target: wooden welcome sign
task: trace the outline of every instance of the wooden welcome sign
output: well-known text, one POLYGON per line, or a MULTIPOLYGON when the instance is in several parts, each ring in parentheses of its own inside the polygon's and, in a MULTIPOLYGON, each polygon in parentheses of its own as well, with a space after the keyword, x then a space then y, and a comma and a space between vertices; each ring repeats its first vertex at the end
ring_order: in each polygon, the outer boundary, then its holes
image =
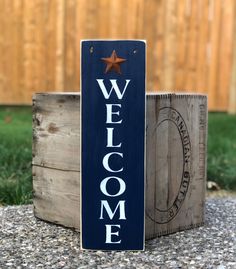
POLYGON ((121 250, 144 250, 144 205, 145 145, 145 42, 141 41, 82 41, 81 87, 82 91, 81 116, 81 228, 82 249, 121 250))

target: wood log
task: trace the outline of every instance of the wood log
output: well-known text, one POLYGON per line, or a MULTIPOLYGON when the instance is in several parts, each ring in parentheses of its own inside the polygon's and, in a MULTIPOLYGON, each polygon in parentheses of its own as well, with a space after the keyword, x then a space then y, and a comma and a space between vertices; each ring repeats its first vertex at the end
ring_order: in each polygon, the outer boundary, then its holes
MULTIPOLYGON (((204 220, 205 185, 206 177, 207 118, 207 97, 203 95, 179 94, 147 94, 146 129, 146 203, 145 235, 147 239, 203 225, 204 220)), ((79 229, 80 221, 80 93, 40 93, 33 96, 33 168, 34 212, 36 217, 51 222, 79 229)))

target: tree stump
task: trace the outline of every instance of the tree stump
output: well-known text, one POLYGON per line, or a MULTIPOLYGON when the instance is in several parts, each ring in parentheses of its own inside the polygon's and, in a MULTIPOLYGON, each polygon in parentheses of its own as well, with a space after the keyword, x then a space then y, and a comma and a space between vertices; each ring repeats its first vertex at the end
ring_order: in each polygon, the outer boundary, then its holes
MULTIPOLYGON (((204 221, 205 185, 206 177, 207 121, 207 97, 203 95, 179 94, 147 94, 146 113, 146 206, 145 233, 146 239, 195 227, 202 225, 204 221)), ((35 216, 41 219, 69 227, 80 229, 80 102, 80 93, 40 93, 33 96, 33 170, 34 210, 35 216)))

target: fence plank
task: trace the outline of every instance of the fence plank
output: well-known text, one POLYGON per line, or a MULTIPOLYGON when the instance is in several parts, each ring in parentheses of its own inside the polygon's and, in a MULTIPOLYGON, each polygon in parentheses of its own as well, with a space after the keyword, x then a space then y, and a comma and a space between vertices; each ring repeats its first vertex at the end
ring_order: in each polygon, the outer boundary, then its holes
POLYGON ((170 1, 165 1, 165 30, 164 39, 165 45, 163 61, 164 61, 164 85, 163 85, 166 90, 171 91, 174 87, 174 79, 175 75, 174 71, 175 65, 175 57, 176 49, 174 45, 176 41, 175 29, 176 27, 176 7, 177 3, 176 0, 168 0, 170 1))
POLYGON ((57 23, 56 27, 57 31, 56 42, 57 47, 56 52, 56 80, 55 82, 56 90, 61 91, 65 90, 64 85, 64 58, 65 42, 64 38, 65 34, 65 2, 64 0, 61 0, 57 1, 57 23))
POLYGON ((186 11, 189 23, 188 35, 187 46, 187 69, 185 75, 185 89, 188 91, 195 92, 196 90, 196 63, 196 59, 198 48, 199 43, 198 42, 198 24, 197 19, 198 15, 197 2, 199 1, 188 1, 188 6, 186 7, 187 9, 186 11))
MULTIPOLYGON (((234 114, 232 113, 236 113, 236 20, 234 20, 233 31, 233 40, 234 38, 233 45, 233 65, 231 73, 230 89, 229 94, 229 103, 228 112, 234 114)), ((236 14, 236 4, 234 1, 234 14, 236 14)))
POLYGON ((45 68, 47 64, 47 59, 46 61, 45 53, 47 49, 45 36, 46 20, 47 5, 47 1, 36 0, 35 3, 35 28, 37 29, 35 32, 35 57, 34 61, 35 63, 34 88, 39 90, 42 91, 46 90, 47 81, 44 79, 47 75, 45 68))
POLYGON ((36 64, 37 64, 34 58, 35 57, 36 47, 35 37, 36 31, 35 19, 36 7, 36 2, 32 1, 28 1, 26 5, 24 2, 23 8, 24 6, 23 23, 23 30, 24 46, 23 50, 24 60, 23 62, 24 66, 24 86, 27 90, 22 92, 22 99, 23 103, 27 102, 29 96, 32 97, 32 93, 37 90, 34 85, 35 81, 34 76, 35 78, 35 72, 36 64))
MULTIPOLYGON (((149 25, 149 27, 145 27, 141 33, 141 38, 147 40, 147 88, 151 90, 151 91, 155 90, 155 86, 153 84, 153 71, 156 68, 158 63, 155 61, 154 52, 154 42, 152 42, 153 36, 154 34, 155 24, 153 24, 156 15, 154 11, 158 8, 156 7, 155 6, 155 1, 146 1, 144 2, 143 11, 143 24, 144 26, 149 25)), ((163 2, 161 5, 162 5, 163 8, 163 2)))
POLYGON ((234 14, 234 6, 235 0, 230 0, 221 2, 222 16, 222 21, 220 29, 219 52, 218 83, 216 93, 216 99, 215 103, 217 107, 220 107, 220 110, 227 110, 229 98, 229 92, 228 90, 230 86, 230 78, 232 65, 233 49, 232 47, 233 43, 233 24, 235 19, 234 14))
MULTIPOLYGON (((58 51, 58 47, 57 45, 59 40, 58 36, 60 33, 58 25, 58 18, 62 15, 60 14, 62 13, 58 12, 59 5, 59 1, 53 0, 48 0, 45 4, 45 17, 46 23, 44 31, 45 53, 44 57, 45 59, 46 64, 44 68, 46 73, 45 77, 46 83, 46 87, 45 89, 41 89, 41 91, 52 91, 59 90, 61 89, 57 88, 59 82, 58 80, 56 70, 57 72, 57 67, 60 67, 58 60, 60 49, 58 51)), ((60 44, 60 46, 62 45, 64 44, 60 44)))
POLYGON ((181 90, 183 91, 185 86, 184 85, 185 76, 187 59, 187 37, 188 31, 187 27, 188 25, 186 15, 186 0, 180 0, 177 10, 178 15, 177 16, 177 39, 176 44, 177 48, 176 57, 176 69, 175 86, 176 90, 181 90))
POLYGON ((79 88, 76 84, 76 79, 75 75, 76 71, 75 67, 76 43, 76 35, 75 37, 76 24, 75 26, 76 21, 75 17, 76 15, 74 6, 75 8, 76 1, 74 0, 67 0, 65 3, 65 18, 66 16, 65 25, 65 49, 64 53, 65 57, 64 62, 65 67, 64 70, 64 91, 72 91, 79 90, 79 88))
POLYGON ((210 60, 209 64, 211 67, 209 71, 208 91, 209 99, 209 105, 212 109, 213 106, 216 110, 216 94, 217 84, 218 72, 219 58, 218 56, 219 52, 219 48, 220 32, 219 30, 222 19, 221 16, 222 16, 221 9, 221 1, 215 1, 211 0, 210 3, 210 12, 209 16, 210 24, 210 33, 209 48, 210 60))
POLYGON ((196 76, 196 91, 202 93, 207 93, 207 80, 209 68, 208 69, 207 48, 208 40, 209 22, 208 18, 209 10, 209 6, 208 1, 203 0, 199 0, 199 4, 198 8, 200 9, 198 20, 199 29, 198 34, 198 41, 197 39, 198 45, 197 60, 196 67, 197 65, 196 76))

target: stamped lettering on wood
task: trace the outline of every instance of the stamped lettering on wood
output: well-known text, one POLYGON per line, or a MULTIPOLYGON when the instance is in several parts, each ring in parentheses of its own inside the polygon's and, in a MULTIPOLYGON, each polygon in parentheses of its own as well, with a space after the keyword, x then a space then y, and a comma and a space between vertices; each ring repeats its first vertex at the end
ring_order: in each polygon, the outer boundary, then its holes
POLYGON ((82 91, 81 160, 81 205, 82 249, 117 250, 144 250, 144 184, 145 120, 145 42, 141 41, 82 41, 82 66, 81 71, 82 91))
MULTIPOLYGON (((182 150, 177 159, 181 159, 181 152, 182 154, 182 163, 179 164, 178 169, 182 170, 182 172, 178 190, 174 197, 173 193, 172 195, 173 203, 169 204, 167 208, 159 208, 160 205, 157 204, 155 208, 155 216, 154 218, 148 214, 147 214, 150 219, 159 224, 164 224, 168 223, 175 218, 179 211, 186 197, 190 182, 191 166, 191 143, 189 134, 187 126, 184 119, 181 115, 176 109, 169 107, 161 107, 159 111, 158 121, 156 125, 156 129, 160 128, 165 124, 172 124, 172 128, 176 128, 181 146, 182 150)), ((171 157, 168 151, 167 161, 171 163, 171 157)), ((175 176, 176 178, 178 173, 175 170, 175 176)), ((162 152, 162 157, 164 160, 164 152, 162 152)), ((174 142, 177 143, 178 139, 174 142)), ((174 133, 172 130, 172 136, 174 133)), ((172 162, 176 160, 176 157, 172 162)))

